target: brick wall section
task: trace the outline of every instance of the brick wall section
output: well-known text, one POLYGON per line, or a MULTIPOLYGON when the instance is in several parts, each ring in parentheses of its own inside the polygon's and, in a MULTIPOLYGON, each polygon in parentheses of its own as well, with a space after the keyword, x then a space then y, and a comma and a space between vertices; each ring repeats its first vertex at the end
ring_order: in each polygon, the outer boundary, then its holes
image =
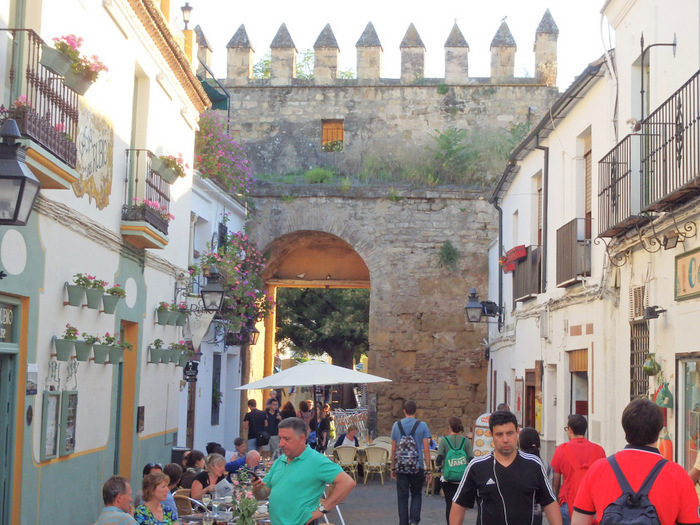
POLYGON ((259 186, 253 190, 254 219, 249 228, 251 236, 264 246, 283 235, 302 230, 326 232, 337 236, 352 245, 368 266, 371 278, 369 335, 370 353, 370 372, 391 378, 394 382, 370 387, 370 392, 377 395, 378 431, 386 435, 395 419, 400 418, 403 401, 412 397, 419 405, 419 417, 427 421, 433 433, 446 433, 446 418, 454 414, 462 417, 466 426, 472 426, 475 417, 485 410, 487 365, 481 341, 486 335, 486 324, 473 325, 466 322, 464 310, 470 287, 475 286, 485 298, 488 278, 487 247, 497 234, 497 216, 480 191, 452 190, 406 190, 398 192, 399 201, 390 199, 390 189, 385 187, 341 189, 321 186, 259 186), (439 249, 448 239, 462 254, 455 272, 437 266, 439 249))

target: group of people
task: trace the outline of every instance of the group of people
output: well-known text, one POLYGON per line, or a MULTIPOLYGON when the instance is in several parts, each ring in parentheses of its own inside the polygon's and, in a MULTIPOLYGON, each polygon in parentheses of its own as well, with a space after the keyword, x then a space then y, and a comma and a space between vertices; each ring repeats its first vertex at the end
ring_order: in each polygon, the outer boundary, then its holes
POLYGON ((280 452, 278 427, 281 421, 295 417, 303 420, 307 427, 307 436, 308 444, 318 451, 323 452, 327 449, 331 435, 332 419, 329 405, 319 403, 314 406, 313 400, 306 400, 299 402, 298 411, 290 401, 281 406, 276 390, 272 390, 264 411, 257 408, 257 402, 254 398, 248 401, 248 412, 244 418, 244 427, 248 438, 247 445, 249 450, 257 450, 274 459, 278 456, 280 452))

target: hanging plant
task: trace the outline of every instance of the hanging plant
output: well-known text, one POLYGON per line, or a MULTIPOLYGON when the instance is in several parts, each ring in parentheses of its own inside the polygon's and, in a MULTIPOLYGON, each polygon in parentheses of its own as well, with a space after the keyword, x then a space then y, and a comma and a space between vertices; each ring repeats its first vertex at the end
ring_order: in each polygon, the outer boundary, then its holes
POLYGON ((655 359, 655 353, 648 353, 647 356, 647 360, 643 363, 642 369, 645 374, 649 376, 655 376, 661 371, 661 367, 659 363, 655 359))

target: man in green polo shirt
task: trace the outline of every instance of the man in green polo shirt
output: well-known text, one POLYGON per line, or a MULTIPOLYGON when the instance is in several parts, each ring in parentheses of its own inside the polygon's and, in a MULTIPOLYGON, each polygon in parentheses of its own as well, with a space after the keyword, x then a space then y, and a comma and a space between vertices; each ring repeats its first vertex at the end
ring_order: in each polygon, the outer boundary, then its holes
POLYGON ((301 418, 287 418, 279 423, 279 445, 283 455, 279 457, 263 480, 256 478, 252 483, 254 496, 258 499, 269 499, 271 525, 298 525, 315 524, 317 520, 346 498, 355 485, 355 481, 338 465, 306 445, 308 427, 301 418), (330 495, 323 503, 319 504, 326 484, 333 484, 333 489, 330 495))

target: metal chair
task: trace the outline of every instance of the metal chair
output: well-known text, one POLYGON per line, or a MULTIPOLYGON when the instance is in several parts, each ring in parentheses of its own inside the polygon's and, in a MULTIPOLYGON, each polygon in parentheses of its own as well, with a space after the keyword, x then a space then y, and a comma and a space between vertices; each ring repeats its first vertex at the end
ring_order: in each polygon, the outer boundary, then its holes
POLYGON ((189 494, 189 489, 182 489, 173 494, 173 495, 177 508, 178 515, 187 516, 193 514, 193 509, 200 510, 206 512, 208 509, 203 503, 184 494, 180 494, 181 490, 186 490, 189 494))
POLYGON ((357 468, 358 462, 357 458, 358 448, 351 446, 339 446, 334 449, 333 453, 335 462, 341 466, 345 470, 352 475, 355 481, 357 481, 357 468))
POLYGON ((369 446, 364 449, 365 457, 365 462, 363 463, 364 473, 364 485, 366 483, 370 473, 379 473, 382 484, 384 486, 384 474, 388 467, 388 460, 389 452, 384 447, 374 446, 369 446))

